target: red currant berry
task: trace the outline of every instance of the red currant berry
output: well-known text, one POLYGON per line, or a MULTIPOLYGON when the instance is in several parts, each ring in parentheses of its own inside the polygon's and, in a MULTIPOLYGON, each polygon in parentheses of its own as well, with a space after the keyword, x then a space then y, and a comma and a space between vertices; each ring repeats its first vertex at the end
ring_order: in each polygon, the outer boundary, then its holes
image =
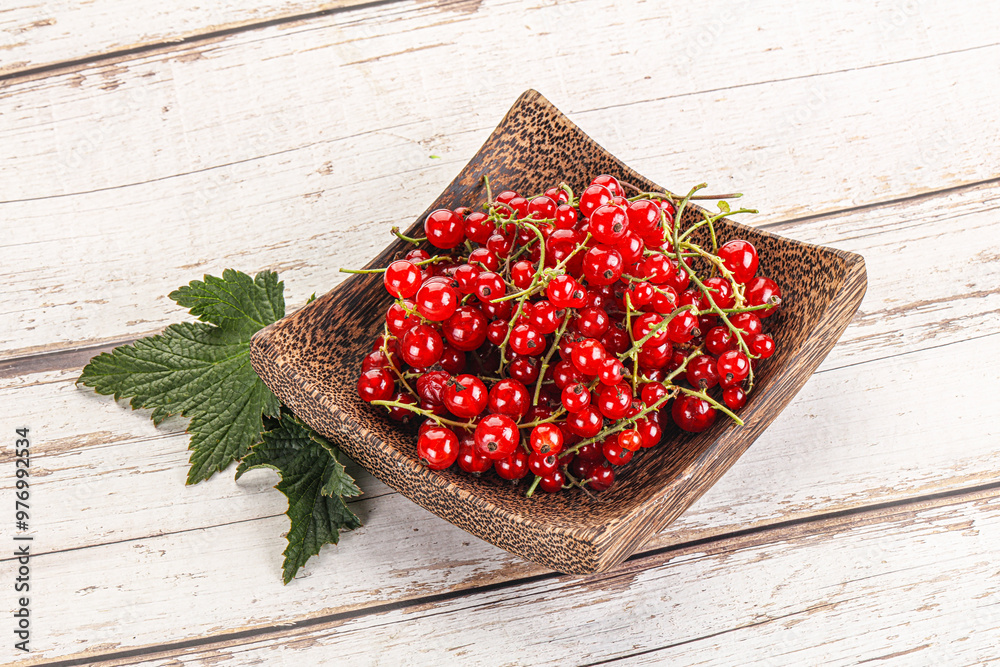
POLYGON ((728 309, 733 307, 735 303, 735 295, 731 283, 727 280, 721 277, 715 276, 705 280, 704 283, 709 292, 711 292, 714 303, 721 309, 728 309))
POLYGON ((481 272, 481 269, 466 263, 456 267, 453 277, 457 285, 458 290, 464 295, 475 293, 476 280, 481 272))
POLYGON ((550 334, 556 331, 562 322, 565 313, 559 310, 547 300, 541 300, 536 302, 532 306, 531 313, 529 319, 530 324, 536 328, 541 334, 550 334))
POLYGON ((376 400, 389 400, 395 391, 395 384, 393 376, 388 369, 381 368, 364 371, 359 378, 357 385, 357 390, 360 397, 364 401, 369 402, 376 400))
POLYGON ((480 421, 475 431, 475 439, 477 450, 480 454, 488 457, 493 460, 504 459, 516 450, 519 440, 518 428, 513 420, 504 415, 491 414, 480 421))
POLYGON ((679 313, 672 318, 668 324, 666 329, 668 338, 675 344, 683 344, 688 342, 694 337, 701 334, 698 328, 698 318, 696 314, 690 310, 686 310, 679 313))
POLYGON ((508 370, 510 376, 526 385, 530 385, 537 380, 540 370, 540 363, 537 357, 519 357, 511 361, 508 370))
POLYGON ((646 340, 642 347, 651 346, 657 346, 667 342, 669 325, 665 326, 660 325, 664 319, 661 315, 654 313, 645 313, 632 321, 632 331, 633 339, 637 342, 645 338, 646 340))
POLYGON ((747 399, 747 395, 744 389, 738 385, 734 385, 723 389, 723 400, 728 408, 735 411, 742 409, 745 405, 747 399))
MULTIPOLYGON (((413 417, 414 413, 406 408, 395 406, 388 407, 388 414, 391 419, 402 422, 409 422, 413 417)), ((408 405, 417 406, 417 400, 410 394, 402 392, 397 392, 391 398, 392 402, 408 405)))
POLYGON ((584 384, 578 382, 567 386, 562 390, 561 397, 561 401, 566 410, 570 413, 576 413, 586 408, 590 403, 591 397, 590 392, 584 384))
POLYGON ((511 316, 512 310, 510 301, 501 301, 497 302, 486 302, 480 304, 480 309, 489 319, 494 320, 498 319, 503 320, 509 320, 511 316))
POLYGON ((689 362, 686 371, 686 376, 687 380, 694 388, 702 390, 710 388, 718 384, 719 379, 716 368, 716 362, 714 358, 708 355, 699 355, 689 362))
POLYGON ((603 185, 597 184, 593 184, 586 188, 581 194, 579 204, 580 211, 584 217, 589 218, 597 208, 610 203, 614 196, 610 190, 603 185))
POLYGON ((443 321, 452 316, 458 306, 459 300, 458 291, 449 285, 438 282, 427 282, 418 291, 416 297, 416 309, 426 319, 437 322, 443 321))
POLYGON ((423 279, 420 269, 411 262, 404 260, 398 260, 393 262, 388 266, 383 275, 383 282, 387 291, 396 298, 408 298, 414 296, 420 288, 423 279))
POLYGON ((634 428, 621 431, 617 437, 617 443, 624 450, 632 452, 636 451, 642 447, 643 441, 641 433, 634 428))
POLYGON ((596 376, 600 371, 601 366, 607 357, 606 350, 600 342, 592 339, 584 339, 573 345, 571 353, 571 361, 578 371, 585 376, 596 376))
POLYGON ((654 292, 650 304, 655 312, 662 314, 667 314, 671 313, 678 307, 682 305, 675 290, 670 285, 660 285, 654 292))
POLYGON ((618 206, 612 205, 603 205, 594 210, 590 218, 588 230, 592 237, 599 243, 614 245, 623 238, 628 230, 629 221, 625 210, 618 206))
POLYGON ((720 326, 716 326, 708 331, 705 338, 705 349, 712 354, 717 356, 730 349, 734 348, 736 344, 733 335, 726 327, 720 326))
POLYGON ((509 481, 515 481, 521 479, 529 473, 528 462, 529 456, 521 449, 517 449, 509 457, 495 461, 494 468, 498 476, 509 481))
POLYGON ((465 226, 462 217, 447 209, 438 209, 429 214, 424 223, 424 230, 429 242, 437 248, 450 249, 455 247, 465 239, 465 226))
POLYGON ((506 190, 501 192, 495 196, 494 201, 501 204, 507 204, 514 199, 519 197, 518 193, 510 190, 506 190))
POLYGON ((489 391, 488 405, 490 412, 505 415, 517 420, 527 413, 530 406, 531 397, 525 385, 517 380, 511 379, 503 379, 496 383, 489 391))
POLYGON ((434 405, 443 405, 444 401, 444 392, 447 382, 451 379, 451 375, 445 371, 430 371, 420 376, 416 381, 416 386, 417 392, 422 402, 434 405))
POLYGON ((485 213, 479 212, 473 212, 466 217, 464 223, 464 231, 466 238, 475 243, 485 245, 491 235, 494 233, 495 227, 493 223, 485 213))
POLYGON ((623 381, 625 374, 625 368, 621 361, 612 357, 608 357, 601 365, 598 375, 599 380, 601 384, 610 386, 618 384, 623 381))
POLYGON ((671 414, 675 423, 682 429, 689 432, 702 432, 714 423, 716 416, 716 410, 706 401, 695 396, 683 395, 674 400, 672 407, 671 414))
POLYGON ((618 179, 610 175, 603 174, 596 177, 592 180, 592 184, 602 185, 608 188, 613 197, 624 197, 624 191, 618 179))
POLYGON ((757 355, 762 359, 768 358, 774 354, 775 350, 775 344, 773 338, 768 334, 759 334, 750 339, 748 346, 751 353, 757 355))
POLYGON ((653 413, 635 421, 635 429, 641 436, 643 448, 649 448, 658 444, 662 437, 663 431, 658 417, 659 413, 653 413))
POLYGON ((752 244, 744 240, 731 240, 720 247, 717 254, 728 270, 732 272, 735 279, 741 283, 747 283, 755 276, 758 266, 758 256, 756 250, 752 244))
POLYGON ((752 306, 769 305, 770 307, 761 310, 755 311, 760 318, 765 318, 774 314, 781 303, 781 291, 777 284, 767 278, 757 277, 747 284, 745 294, 748 304, 752 306))
POLYGON ((543 455, 550 454, 557 454, 562 451, 564 444, 564 436, 562 431, 557 425, 549 423, 536 425, 531 433, 530 440, 530 446, 535 453, 543 455))
POLYGON ((620 445, 616 436, 612 435, 605 439, 602 445, 602 451, 604 456, 611 464, 619 466, 627 464, 632 458, 633 452, 624 448, 620 445))
POLYGON ((578 216, 575 208, 564 203, 557 207, 555 218, 555 225, 556 229, 573 229, 577 222, 578 216))
POLYGON ((603 422, 601 413, 593 406, 588 406, 578 412, 570 414, 567 418, 564 426, 567 431, 583 438, 595 437, 601 429, 603 422))
POLYGON ((451 466, 458 459, 459 445, 457 436, 450 429, 438 427, 426 430, 418 437, 417 448, 417 454, 421 463, 433 470, 442 470, 451 466))
POLYGON ((476 281, 476 287, 475 292, 478 298, 484 302, 492 302, 497 299, 502 297, 506 292, 506 287, 502 277, 495 273, 490 271, 486 271, 479 274, 476 281))
POLYGON ((665 386, 660 382, 650 382, 642 386, 640 394, 642 402, 648 407, 652 407, 658 404, 661 400, 668 392, 665 386))
POLYGON ((464 351, 459 350, 445 342, 439 363, 444 370, 453 375, 461 373, 465 369, 466 363, 466 356, 464 351))
POLYGON ((506 338, 509 330, 509 324, 502 320, 495 320, 490 322, 486 331, 486 337, 494 345, 501 345, 506 338))
MULTIPOLYGON (((615 247, 621 255, 625 266, 631 267, 642 260, 645 247, 644 243, 640 237, 630 229, 615 245, 615 247)), ((634 271, 627 271, 633 275, 641 275, 641 269, 634 271)))
POLYGON ((410 328, 415 325, 420 323, 421 319, 412 312, 415 308, 414 302, 407 300, 403 300, 402 303, 398 302, 393 303, 388 309, 386 313, 386 323, 389 333, 399 339, 410 328))
POLYGON ((443 342, 439 333, 433 328, 424 324, 418 324, 407 330, 403 335, 400 342, 400 355, 405 362, 415 368, 427 368, 439 361, 443 352, 443 342))
POLYGON ((546 341, 544 335, 531 325, 525 324, 521 324, 514 327, 509 338, 509 343, 514 352, 520 355, 527 356, 537 356, 543 354, 546 348, 546 341))
POLYGON ((597 307, 587 307, 580 311, 575 323, 576 328, 579 333, 590 338, 600 338, 608 329, 610 325, 610 319, 607 313, 603 308, 597 307))
POLYGON ((547 454, 533 453, 528 456, 528 467, 531 472, 537 476, 542 477, 552 474, 558 467, 558 460, 556 455, 552 453, 547 454))
POLYGON ((487 241, 486 247, 498 257, 506 258, 510 253, 513 247, 515 239, 515 235, 507 236, 500 234, 493 234, 487 241))
POLYGON ((630 283, 627 289, 626 294, 633 310, 644 307, 651 302, 654 296, 654 291, 652 285, 646 282, 639 283, 630 283))
POLYGON ((621 355, 631 346, 631 342, 627 333, 624 327, 621 323, 615 322, 601 338, 600 341, 609 354, 617 355, 621 355))
POLYGON ((641 235, 649 235, 659 226, 661 214, 661 209, 657 203, 649 200, 638 200, 628 205, 627 214, 630 228, 641 235))
POLYGON ((536 220, 554 219, 556 215, 557 203, 550 197, 544 195, 535 198, 530 201, 527 208, 528 216, 536 220))
POLYGON ((604 464, 593 466, 587 478, 588 488, 595 491, 605 491, 613 485, 615 478, 615 474, 613 469, 610 465, 604 464))
POLYGON ((620 278, 624 270, 625 265, 618 250, 611 246, 598 245, 587 251, 583 261, 583 269, 584 275, 589 284, 597 286, 610 285, 620 278))
POLYGON ((601 386, 597 396, 596 406, 605 417, 613 421, 625 418, 625 417, 631 406, 632 400, 632 392, 630 386, 625 383, 621 383, 613 386, 601 386))
POLYGON ((668 283, 676 277, 676 270, 674 264, 665 255, 659 254, 653 254, 646 257, 643 267, 643 275, 651 282, 658 285, 668 283))
POLYGON ((728 350, 718 357, 717 364, 717 373, 720 384, 725 388, 743 381, 749 373, 750 369, 750 363, 747 357, 740 350, 728 350))
POLYGON ((542 490, 548 493, 555 493, 561 491, 565 483, 565 476, 563 472, 557 469, 547 476, 540 478, 539 486, 542 490))
POLYGON ((535 266, 530 262, 526 260, 520 260, 511 267, 511 279, 515 287, 522 290, 528 289, 532 283, 535 273, 535 266))
POLYGON ((486 340, 488 324, 486 318, 479 309, 472 306, 459 306, 442 327, 446 339, 456 349, 462 351, 469 351, 477 349, 486 340))
POLYGON ((487 457, 479 454, 474 445, 474 439, 471 445, 467 445, 464 440, 460 443, 459 454, 457 460, 459 467, 464 471, 468 473, 478 475, 487 471, 493 467, 493 461, 487 457))
POLYGON ((546 287, 546 293, 548 300, 558 308, 562 308, 573 307, 574 302, 582 297, 585 298, 585 293, 583 289, 575 279, 567 275, 561 275, 552 279, 546 287))
POLYGON ((452 414, 460 418, 470 418, 478 416, 486 406, 488 399, 488 392, 483 382, 475 376, 464 374, 453 378, 446 383, 443 397, 445 405, 452 414))
POLYGON ((499 261, 496 255, 492 251, 487 248, 477 248, 471 252, 468 258, 468 263, 474 266, 478 264, 486 270, 494 272, 499 269, 499 261))

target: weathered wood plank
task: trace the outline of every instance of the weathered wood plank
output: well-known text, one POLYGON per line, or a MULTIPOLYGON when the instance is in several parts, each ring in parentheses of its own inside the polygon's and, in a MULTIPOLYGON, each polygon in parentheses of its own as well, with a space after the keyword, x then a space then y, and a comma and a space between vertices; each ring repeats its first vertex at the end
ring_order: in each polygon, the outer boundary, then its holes
MULTIPOLYGON (((593 664, 620 659, 627 664, 797 664, 844 663, 889 657, 893 654, 920 650, 920 664, 983 663, 998 656, 995 637, 1000 628, 1000 590, 994 556, 1000 544, 1000 493, 994 488, 960 496, 743 535, 726 541, 670 549, 628 562, 612 573, 587 577, 545 576, 501 586, 482 586, 466 594, 379 608, 370 613, 339 614, 316 601, 302 603, 302 590, 284 589, 299 600, 299 611, 310 605, 315 616, 290 628, 274 624, 258 635, 157 653, 153 647, 171 644, 172 635, 152 635, 151 655, 114 660, 109 664, 215 664, 219 661, 312 664, 333 658, 342 664, 431 664, 558 665, 572 655, 574 664, 593 664)), ((193 597, 196 586, 187 557, 191 550, 232 561, 239 556, 216 541, 172 549, 138 543, 124 563, 171 583, 172 596, 198 601, 177 622, 200 642, 207 639, 197 621, 214 622, 236 604, 251 623, 284 596, 270 596, 256 580, 252 594, 239 568, 223 583, 236 599, 217 595, 193 597), (249 607, 240 601, 253 594, 249 607)), ((144 635, 154 601, 127 583, 118 594, 141 602, 130 609, 113 608, 102 591, 86 589, 90 609, 102 618, 86 628, 89 634, 124 616, 134 640, 144 635)), ((90 579, 79 563, 60 580, 78 587, 90 579)), ((128 642, 76 653, 83 656, 124 650, 128 642)), ((336 586, 368 571, 340 571, 336 586)), ((43 611, 61 618, 64 612, 49 603, 43 611)), ((464 564, 448 562, 443 572, 461 571, 464 564)), ((392 579, 379 578, 370 585, 381 586, 392 579)))
POLYGON ((476 148, 527 81, 532 81, 608 147, 659 181, 678 188, 701 180, 749 192, 748 203, 768 212, 762 223, 992 178, 998 142, 982 135, 982 128, 1000 127, 1000 94, 982 85, 1000 62, 1000 46, 984 46, 957 30, 936 30, 934 43, 912 52, 913 30, 926 29, 924 13, 878 42, 848 13, 824 8, 809 20, 770 8, 771 30, 757 31, 749 18, 725 26, 746 41, 720 39, 686 75, 674 59, 710 15, 674 16, 668 28, 631 29, 650 14, 642 4, 578 3, 582 23, 569 25, 561 5, 541 6, 531 18, 548 29, 493 31, 495 25, 521 25, 520 5, 495 2, 445 21, 430 7, 394 8, 378 33, 371 28, 376 9, 333 15, 291 28, 272 28, 33 81, 5 83, 0 106, 8 120, 0 134, 0 162, 12 176, 0 181, 0 214, 15 224, 0 253, 7 290, 0 323, 0 356, 9 357, 82 342, 145 334, 178 317, 163 294, 205 270, 278 268, 287 276, 292 304, 339 282, 338 265, 360 263, 382 245, 381 230, 412 219, 476 148), (580 66, 598 54, 607 60, 602 71, 617 73, 613 87, 580 66), (666 63, 638 77, 632 52, 666 63), (480 62, 477 70, 443 67, 454 62, 480 62), (801 56, 811 48, 825 56, 821 64, 801 56), (616 52, 627 36, 631 52, 616 52))
MULTIPOLYGON (((33 404, 45 406, 46 430, 36 434, 35 525, 39 533, 37 567, 45 576, 36 599, 39 615, 49 626, 37 649, 48 659, 74 650, 76 638, 86 636, 91 643, 137 646, 201 635, 199 627, 209 620, 218 633, 268 625, 508 581, 543 571, 468 535, 364 477, 362 486, 376 497, 354 504, 367 525, 315 558, 291 586, 282 587, 278 575, 286 521, 281 496, 265 489, 273 478, 263 473, 236 484, 226 475, 194 487, 184 488, 185 436, 162 433, 140 418, 49 375, 28 380, 19 389, 0 392, 3 403, 17 409, 33 404), (83 421, 119 431, 120 442, 105 433, 81 435, 83 421), (176 599, 193 600, 191 614, 177 615, 176 599), (108 578, 102 564, 115 563, 116 577, 108 578), (135 629, 127 641, 119 633, 125 625, 135 629), (163 597, 163 581, 171 582, 171 595, 163 597)), ((656 537, 645 550, 798 520, 824 512, 836 512, 994 482, 1000 456, 994 445, 1000 438, 993 416, 975 404, 995 386, 1000 367, 977 361, 1000 354, 1000 336, 995 336, 819 373, 729 473, 669 529, 656 537), (962 383, 947 391, 933 392, 939 365, 967 369, 962 383), (953 415, 947 424, 939 415, 953 415)))

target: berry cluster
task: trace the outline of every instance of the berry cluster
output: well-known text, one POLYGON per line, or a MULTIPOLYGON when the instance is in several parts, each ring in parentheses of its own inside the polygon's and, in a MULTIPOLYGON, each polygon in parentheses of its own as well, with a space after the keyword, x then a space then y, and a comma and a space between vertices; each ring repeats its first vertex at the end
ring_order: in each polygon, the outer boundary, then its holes
POLYGON ((423 417, 416 448, 421 461, 436 471, 457 463, 466 473, 481 474, 493 469, 503 479, 516 481, 533 474, 528 496, 539 486, 549 493, 576 486, 601 491, 613 485, 616 466, 627 464, 637 450, 658 445, 669 419, 686 431, 699 432, 712 425, 720 411, 742 424, 737 415, 752 388, 755 364, 775 353, 775 343, 761 323, 780 306, 780 288, 770 278, 757 276, 758 256, 753 244, 736 238, 718 246, 714 223, 732 211, 722 195, 717 215, 687 205, 702 185, 682 198, 669 193, 638 193, 628 198, 619 180, 602 174, 576 196, 565 183, 530 199, 508 190, 494 197, 486 180, 487 202, 479 212, 467 208, 433 210, 424 222, 425 238, 398 237, 416 244, 429 243, 443 252, 435 256, 418 247, 382 270, 385 289, 396 299, 386 312, 384 330, 364 360, 357 388, 361 399, 386 408, 393 419, 423 417), (698 229, 704 242, 697 244, 693 233, 698 229))

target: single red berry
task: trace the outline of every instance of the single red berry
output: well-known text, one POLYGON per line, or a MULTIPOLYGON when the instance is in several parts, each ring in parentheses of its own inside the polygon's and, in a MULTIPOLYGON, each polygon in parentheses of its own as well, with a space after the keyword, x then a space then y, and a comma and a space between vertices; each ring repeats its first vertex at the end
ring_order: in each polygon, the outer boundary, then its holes
POLYGON ((375 400, 389 400, 395 391, 395 384, 393 375, 387 368, 381 368, 364 371, 359 378, 357 385, 357 391, 361 399, 368 402, 375 400))
POLYGON ((616 385, 623 381, 625 374, 625 368, 621 361, 612 357, 608 357, 601 365, 598 375, 599 380, 602 385, 616 385))
POLYGON ((486 337, 494 345, 501 345, 506 338, 510 327, 507 322, 498 319, 491 322, 489 324, 486 331, 486 337))
MULTIPOLYGON (((578 479, 584 480, 588 477, 596 462, 577 455, 569 464, 567 469, 569 473, 578 479)), ((597 450, 599 455, 603 460, 603 453, 597 450)))
POLYGON ((527 208, 528 216, 536 220, 550 219, 554 219, 556 215, 557 203, 550 197, 544 195, 535 198, 530 201, 527 208))
POLYGON ((612 205, 603 205, 594 210, 590 218, 588 230, 592 237, 599 243, 614 245, 623 238, 628 230, 629 221, 625 210, 618 206, 612 205))
POLYGON ((734 348, 736 344, 733 335, 726 327, 720 326, 716 326, 708 331, 705 338, 705 349, 712 354, 717 356, 730 349, 734 348))
POLYGON ((584 217, 589 218, 597 208, 610 203, 614 195, 606 186, 598 184, 592 184, 583 191, 580 196, 579 207, 581 213, 584 217))
MULTIPOLYGON (((402 407, 392 406, 388 408, 388 414, 391 419, 405 423, 411 420, 414 414, 412 411, 402 407)), ((417 400, 411 394, 398 391, 391 398, 392 402, 408 405, 417 406, 417 400)))
POLYGON ((736 314, 729 318, 731 324, 742 332, 741 337, 746 341, 762 333, 763 328, 760 318, 752 312, 745 312, 736 314))
POLYGON ((418 291, 416 297, 416 309, 426 319, 437 322, 443 321, 452 316, 458 306, 460 298, 458 292, 448 284, 428 281, 418 291))
POLYGON ((549 423, 544 423, 534 427, 530 436, 530 445, 533 451, 541 455, 552 454, 557 454, 562 451, 564 443, 564 436, 562 431, 559 426, 549 423))
POLYGON ((567 275, 561 275, 552 279, 546 287, 546 293, 548 300, 558 308, 562 308, 573 307, 574 302, 582 296, 585 298, 585 293, 583 289, 575 279, 567 275))
POLYGON ((643 275, 652 283, 658 285, 668 283, 676 277, 676 268, 669 258, 662 254, 655 253, 646 257, 643 267, 643 275))
POLYGON ((536 328, 541 334, 550 334, 556 331, 562 322, 565 312, 558 309, 547 300, 541 300, 533 303, 529 320, 530 324, 536 328))
POLYGON ((662 314, 670 314, 681 305, 679 298, 675 290, 670 286, 665 284, 659 286, 654 290, 650 304, 655 312, 662 314))
POLYGON ((362 366, 362 373, 373 369, 390 368, 399 369, 399 361, 393 355, 388 355, 379 349, 371 352, 363 359, 362 366))
POLYGON ((403 335, 400 341, 400 355, 405 362, 415 368, 427 368, 439 361, 443 352, 443 341, 437 330, 425 324, 418 324, 407 330, 403 335))
POLYGON ((596 402, 596 406, 605 417, 613 421, 625 418, 625 417, 631 406, 632 400, 632 394, 631 387, 626 383, 620 383, 613 386, 601 386, 598 392, 596 402))
POLYGON ((728 408, 735 411, 742 409, 745 405, 747 399, 747 395, 744 389, 738 385, 733 385, 723 389, 723 400, 728 408))
POLYGON ((731 240, 720 247, 717 254, 728 270, 732 272, 735 279, 741 283, 747 283, 755 276, 758 266, 758 256, 756 250, 752 244, 744 240, 731 240))
POLYGON ((616 322, 611 325, 606 333, 601 337, 600 341, 609 354, 617 355, 621 355, 631 346, 631 342, 623 324, 616 322))
POLYGON ((443 249, 452 249, 465 239, 465 222, 462 217, 447 209, 438 209, 429 214, 424 223, 424 230, 429 242, 436 247, 443 249))
POLYGON ((663 368, 671 360, 672 348, 671 343, 668 341, 658 345, 648 343, 643 345, 640 350, 637 358, 639 366, 643 369, 656 369, 663 368))
POLYGON ((461 351, 469 351, 477 349, 486 340, 488 324, 486 318, 479 309, 473 306, 459 306, 443 325, 442 329, 446 339, 452 346, 461 351))
POLYGON ((511 279, 515 287, 522 290, 529 289, 535 274, 535 266, 530 262, 526 260, 520 260, 511 267, 511 279))
POLYGON ((506 286, 501 276, 491 271, 484 271, 477 276, 475 293, 480 300, 484 302, 492 302, 502 297, 506 292, 506 286))
POLYGON ((652 407, 660 402, 663 397, 667 395, 668 391, 661 382, 655 381, 644 384, 642 388, 640 394, 642 402, 648 407, 652 407))
POLYGON ((704 282, 705 286, 712 295, 713 300, 718 307, 722 309, 728 309, 733 307, 735 303, 735 295, 731 283, 723 277, 716 276, 706 279, 704 282))
POLYGON ((632 452, 636 451, 643 446, 643 437, 639 430, 634 428, 621 431, 617 437, 618 445, 623 449, 632 452))
POLYGON ((506 258, 510 253, 514 244, 516 235, 507 236, 502 234, 496 233, 487 240, 486 247, 498 257, 506 258))
POLYGON ((759 334, 752 337, 748 343, 749 350, 753 353, 757 355, 762 359, 768 358, 774 354, 775 350, 775 343, 772 337, 768 334, 759 334))
POLYGON ((667 336, 673 344, 683 344, 688 342, 694 337, 701 334, 698 328, 698 318, 696 314, 690 310, 686 310, 677 314, 671 319, 666 328, 667 336))
POLYGON ((628 205, 627 214, 630 228, 641 235, 648 235, 654 231, 660 225, 661 209, 657 203, 649 200, 638 200, 628 205))
POLYGON ((624 263, 620 253, 612 246, 598 245, 588 250, 583 259, 583 270, 584 276, 589 284, 596 286, 610 285, 620 278, 624 270, 624 263))
POLYGON ((480 265, 484 270, 496 272, 499 268, 499 261, 495 253, 488 249, 480 247, 472 251, 468 258, 468 263, 474 265, 480 265))
POLYGON ((493 223, 485 213, 481 212, 472 212, 465 218, 464 225, 464 231, 466 238, 475 243, 485 245, 491 235, 494 233, 495 227, 493 223))
POLYGON ((483 271, 478 267, 465 263, 458 266, 453 273, 453 277, 457 285, 458 290, 464 295, 475 293, 476 281, 479 275, 483 271))
POLYGON ((755 311, 759 317, 764 318, 771 316, 776 312, 781 303, 781 290, 775 282, 767 278, 761 277, 756 277, 746 285, 745 296, 749 305, 754 306, 767 305, 771 307, 755 311))
POLYGON ((613 485, 615 478, 615 474, 613 469, 610 465, 604 464, 593 466, 587 478, 588 484, 588 488, 595 491, 605 491, 613 485))
POLYGON ((387 309, 386 316, 386 323, 389 333, 399 339, 411 327, 421 322, 420 317, 413 313, 416 307, 414 303, 408 299, 401 302, 395 302, 387 309))
POLYGON ((529 456, 521 449, 517 449, 507 457, 494 462, 494 468, 498 476, 509 481, 515 481, 521 479, 529 473, 528 462, 529 456))
POLYGON ((441 357, 438 362, 444 370, 453 375, 461 373, 465 368, 467 360, 465 352, 458 349, 447 343, 444 343, 441 357))
POLYGON ((578 216, 575 208, 564 203, 557 207, 555 218, 555 227, 558 229, 573 229, 577 222, 578 216))
POLYGON ((588 338, 580 341, 572 347, 571 360, 573 364, 579 372, 585 376, 596 376, 600 371, 601 365, 607 357, 606 351, 602 344, 598 341, 588 338))
POLYGON ((506 301, 490 302, 480 303, 480 310, 491 320, 509 320, 512 312, 511 302, 508 300, 506 301))
POLYGON ((576 329, 583 335, 590 338, 600 338, 608 329, 610 325, 610 319, 607 313, 603 308, 597 307, 588 307, 581 310, 575 322, 576 329))
POLYGON ((749 373, 750 369, 750 363, 748 358, 739 350, 728 350, 718 357, 717 364, 717 373, 720 384, 725 388, 743 381, 749 373))
POLYGON ((525 324, 521 324, 514 327, 509 338, 509 343, 514 352, 521 355, 528 356, 538 356, 544 353, 546 348, 546 341, 544 335, 531 325, 525 324))
POLYGON ((428 429, 418 437, 417 448, 417 454, 421 463, 433 470, 442 470, 451 466, 458 459, 459 447, 458 439, 454 432, 446 428, 438 427, 428 429))
POLYGON ((558 467, 558 460, 556 455, 552 453, 547 454, 533 453, 528 456, 528 467, 531 472, 537 476, 542 477, 552 474, 558 467))
POLYGON ((539 486, 542 490, 548 493, 555 493, 561 490, 566 482, 564 473, 558 469, 540 479, 539 486))
POLYGON ((626 294, 633 310, 644 307, 652 301, 655 292, 651 284, 644 282, 638 283, 630 283, 627 289, 626 294))
MULTIPOLYGON (((643 259, 643 254, 645 249, 645 245, 640 236, 630 229, 614 246, 622 256, 623 262, 626 267, 631 267, 643 259)), ((641 276, 642 270, 641 264, 636 271, 629 270, 625 271, 631 275, 641 276)))
POLYGON ((477 450, 480 454, 488 457, 493 460, 499 460, 507 457, 517 449, 519 438, 518 428, 513 420, 504 415, 491 414, 480 421, 475 431, 475 439, 477 450))
POLYGON ((702 432, 714 423, 716 416, 716 410, 706 401, 698 397, 689 395, 683 395, 674 400, 671 411, 674 422, 682 429, 689 432, 702 432))
POLYGON ((623 448, 619 443, 618 439, 614 434, 606 438, 602 444, 602 451, 604 456, 611 464, 619 466, 627 464, 632 459, 633 451, 623 448))
POLYGON ((494 201, 501 204, 507 204, 514 199, 519 197, 518 193, 514 191, 510 190, 504 190, 499 193, 495 196, 494 201))
POLYGON ((474 445, 474 439, 468 445, 464 439, 460 444, 459 452, 457 460, 459 467, 465 472, 477 475, 484 473, 493 467, 493 461, 489 458, 478 453, 474 445))
POLYGON ((510 376, 526 385, 530 385, 537 380, 540 370, 540 362, 537 357, 519 357, 511 361, 508 370, 510 376))
POLYGON ((584 409, 590 404, 591 398, 590 392, 584 384, 578 382, 567 386, 562 390, 561 397, 561 402, 568 412, 572 413, 576 413, 584 409))
POLYGON ((660 442, 663 433, 659 418, 659 414, 657 411, 635 421, 635 429, 641 436, 643 448, 649 448, 655 446, 660 442))
POLYGON ((444 405, 444 393, 447 382, 451 379, 451 375, 445 371, 430 371, 420 376, 416 381, 416 389, 421 401, 434 405, 444 405))
POLYGON ((602 185, 608 188, 608 189, 614 197, 623 197, 625 193, 618 179, 610 175, 603 174, 596 177, 592 180, 592 184, 602 185))
POLYGON ((601 429, 603 422, 601 413, 593 406, 588 406, 578 412, 570 414, 567 418, 564 427, 569 432, 584 438, 594 437, 601 429))
POLYGON ((444 403, 451 413, 460 418, 470 418, 478 416, 486 406, 488 399, 488 392, 484 383, 478 378, 471 375, 466 374, 456 376, 446 383, 444 394, 444 403))
POLYGON ((517 420, 524 416, 530 406, 531 396, 525 385, 516 379, 503 379, 493 385, 489 392, 488 405, 489 409, 492 413, 505 415, 517 420))
POLYGON ((388 266, 383 275, 383 282, 387 291, 396 298, 408 298, 414 296, 420 288, 423 279, 420 269, 411 262, 404 260, 398 260, 393 262, 388 266))
POLYGON ((686 377, 688 382, 696 389, 707 389, 713 387, 718 383, 719 379, 716 368, 716 361, 712 356, 706 355, 699 355, 689 362, 686 371, 686 377))
POLYGON ((637 343, 648 336, 643 346, 655 346, 660 345, 668 341, 668 330, 670 325, 664 326, 661 325, 664 319, 661 315, 654 313, 645 313, 632 321, 632 334, 633 338, 637 343))

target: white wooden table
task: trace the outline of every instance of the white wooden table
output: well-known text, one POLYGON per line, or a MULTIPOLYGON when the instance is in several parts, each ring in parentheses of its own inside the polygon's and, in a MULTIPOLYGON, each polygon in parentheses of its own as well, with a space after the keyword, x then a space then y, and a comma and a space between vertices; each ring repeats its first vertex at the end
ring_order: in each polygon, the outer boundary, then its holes
POLYGON ((1000 658, 1000 155, 1000 11, 995 2, 915 0, 849 3, 445 0, 309 3, 304 0, 154 4, 123 0, 11 2, 0 13, 0 418, 2 514, 0 660, 28 664, 630 664, 983 664, 1000 658), (279 579, 285 504, 269 473, 184 486, 187 456, 183 421, 152 422, 73 383, 88 358, 112 346, 158 330, 185 315, 164 296, 176 286, 225 268, 279 270, 292 308, 339 283, 341 265, 358 265, 386 244, 389 226, 409 223, 468 160, 517 96, 536 87, 607 148, 653 180, 679 190, 703 180, 763 211, 749 222, 794 238, 862 253, 869 269, 869 292, 852 326, 796 399, 717 486, 635 557, 611 573, 589 577, 558 576, 473 538, 356 470, 366 496, 352 505, 366 525, 325 550, 287 587, 279 579), (13 430, 26 424, 34 436, 31 654, 13 649, 13 430))

